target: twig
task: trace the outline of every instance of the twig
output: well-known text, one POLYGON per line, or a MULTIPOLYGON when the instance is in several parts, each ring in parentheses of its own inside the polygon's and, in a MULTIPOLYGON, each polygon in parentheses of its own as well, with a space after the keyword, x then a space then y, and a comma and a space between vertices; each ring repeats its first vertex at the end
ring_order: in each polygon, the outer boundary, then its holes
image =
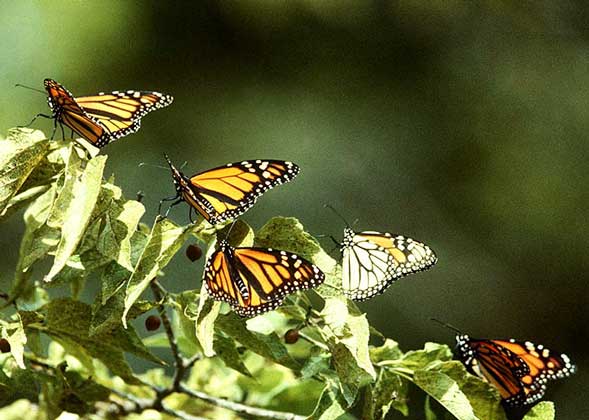
POLYGON ((293 413, 275 411, 253 407, 230 401, 222 398, 214 397, 202 392, 191 390, 181 383, 179 387, 179 391, 190 396, 207 402, 222 408, 230 410, 237 413, 255 417, 259 417, 278 420, 303 420, 307 418, 293 413))
POLYGON ((170 408, 165 405, 163 405, 162 404, 161 411, 165 413, 176 417, 182 420, 208 420, 202 417, 199 417, 188 414, 182 411, 178 411, 170 408))
POLYGON ((157 391, 157 397, 160 403, 166 397, 177 390, 187 371, 193 366, 196 361, 200 360, 201 357, 198 353, 189 359, 184 358, 180 353, 175 335, 163 301, 167 292, 156 278, 151 283, 151 287, 156 301, 162 302, 159 308, 159 312, 170 346, 174 358, 175 370, 172 385, 165 389, 157 391))
POLYGON ((176 370, 183 365, 183 361, 179 351, 177 342, 176 338, 172 329, 171 323, 167 315, 165 306, 163 303, 164 296, 166 292, 157 279, 153 279, 151 283, 152 291, 157 302, 162 302, 159 307, 159 314, 162 320, 166 334, 167 335, 171 350, 174 358, 176 370))

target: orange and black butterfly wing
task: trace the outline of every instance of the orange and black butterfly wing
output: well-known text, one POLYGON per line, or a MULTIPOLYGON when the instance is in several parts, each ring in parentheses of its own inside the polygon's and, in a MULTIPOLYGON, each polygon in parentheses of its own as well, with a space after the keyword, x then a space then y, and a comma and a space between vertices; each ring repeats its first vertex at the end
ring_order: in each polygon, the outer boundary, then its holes
POLYGON ((222 242, 220 248, 212 254, 208 260, 204 270, 204 279, 207 291, 214 299, 229 303, 233 307, 245 306, 247 299, 243 295, 247 289, 243 283, 239 283, 240 279, 236 274, 231 264, 231 249, 226 242, 222 242))
POLYGON ((529 369, 523 360, 506 348, 496 344, 491 340, 470 340, 468 344, 472 357, 464 359, 463 361, 470 372, 480 377, 495 386, 498 390, 504 403, 511 406, 519 406, 524 405, 527 397, 521 378, 529 373, 529 369))
POLYGON ((235 163, 205 171, 195 175, 189 179, 189 189, 184 189, 182 194, 184 199, 198 211, 212 224, 217 224, 237 217, 249 209, 263 193, 276 186, 291 180, 298 174, 299 168, 295 163, 277 160, 253 160, 235 163))
POLYGON ((71 93, 61 85, 52 79, 46 79, 44 83, 48 94, 48 103, 52 111, 54 117, 61 123, 65 125, 93 144, 96 144, 109 133, 105 131, 104 127, 91 117, 79 106, 71 93))
POLYGON ((527 342, 512 340, 499 340, 471 339, 467 336, 457 336, 457 346, 461 359, 470 371, 491 383, 498 389, 505 404, 512 407, 520 407, 535 403, 545 395, 547 381, 566 377, 575 372, 576 368, 565 354, 554 353, 542 346, 527 342))
POLYGON ((243 317, 251 317, 274 309, 279 306, 287 295, 297 291, 317 286, 324 281, 324 274, 313 264, 295 254, 283 251, 261 248, 232 248, 223 240, 219 250, 214 253, 206 264, 204 277, 208 292, 214 299, 228 302, 236 313, 243 317))
POLYGON ((157 109, 165 107, 172 103, 173 97, 156 92, 148 91, 137 91, 129 90, 124 92, 114 91, 111 93, 103 93, 93 96, 87 96, 76 98, 77 104, 83 109, 85 113, 104 128, 104 135, 95 142, 96 146, 101 147, 113 141, 139 130, 140 126, 141 118, 148 113, 157 109))
MULTIPOLYGON (((571 363, 570 359, 567 355, 554 352, 541 345, 537 345, 528 341, 519 341, 511 339, 509 340, 491 340, 496 346, 500 346, 508 350, 519 358, 526 365, 526 371, 519 376, 526 397, 523 404, 531 404, 539 400, 544 396, 546 389, 546 383, 549 381, 563 378, 569 376, 576 371, 576 366, 571 363)), ((510 405, 519 405, 517 400, 510 405)))
POLYGON ((45 86, 49 96, 48 100, 54 116, 60 121, 83 137, 96 147, 102 147, 115 140, 137 131, 140 126, 140 120, 146 113, 168 105, 174 100, 171 96, 161 94, 157 92, 139 91, 113 92, 109 94, 101 93, 97 95, 74 98, 72 94, 60 84, 51 79, 45 79, 45 86))

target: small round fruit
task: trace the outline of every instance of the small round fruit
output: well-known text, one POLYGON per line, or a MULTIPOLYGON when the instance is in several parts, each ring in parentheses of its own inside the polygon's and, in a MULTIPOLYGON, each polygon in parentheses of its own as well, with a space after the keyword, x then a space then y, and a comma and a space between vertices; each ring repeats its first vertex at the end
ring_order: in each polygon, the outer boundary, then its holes
POLYGON ((9 342, 5 339, 3 338, 1 339, 0 340, 0 351, 3 353, 7 353, 11 351, 11 347, 9 342))
POLYGON ((285 343, 289 344, 293 344, 297 342, 299 338, 299 330, 297 329, 290 329, 285 333, 284 337, 285 343))
POLYGON ((203 253, 201 248, 194 244, 190 244, 186 249, 186 256, 193 262, 194 262, 201 258, 203 253))
POLYGON ((160 327, 161 323, 161 319, 157 316, 156 315, 152 315, 145 319, 145 326, 148 331, 152 331, 156 330, 160 327))

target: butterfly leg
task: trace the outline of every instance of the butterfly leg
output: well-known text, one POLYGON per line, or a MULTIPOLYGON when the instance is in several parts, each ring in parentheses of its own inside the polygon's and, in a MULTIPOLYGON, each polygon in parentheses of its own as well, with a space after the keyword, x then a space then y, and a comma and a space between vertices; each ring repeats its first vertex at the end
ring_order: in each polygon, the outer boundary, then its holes
POLYGON ((173 202, 168 208, 164 215, 164 217, 167 217, 172 208, 173 207, 178 204, 185 200, 181 199, 183 198, 179 198, 179 199, 173 202))
MULTIPOLYGON (((178 199, 178 201, 174 203, 170 206, 170 208, 175 205, 179 203, 181 201, 183 201, 181 197, 180 199, 178 193, 177 195, 161 199, 159 203, 158 210, 158 214, 161 214, 161 209, 164 202, 171 201, 178 199)), ((166 214, 166 216, 169 211, 169 208, 166 214)))
POLYGON ((66 140, 65 139, 65 134, 63 124, 59 123, 61 124, 59 124, 61 129, 62 135, 62 141, 66 140))
POLYGON ((49 119, 53 119, 55 117, 40 113, 36 115, 35 116, 27 125, 22 125, 17 127, 30 127, 33 123, 38 117, 41 117, 49 119))
POLYGON ((50 139, 53 140, 54 138, 57 126, 57 119, 54 120, 54 125, 51 137, 50 139))
POLYGON ((193 218, 193 212, 194 210, 192 206, 189 206, 189 219, 192 224, 196 223, 195 222, 195 220, 193 218))

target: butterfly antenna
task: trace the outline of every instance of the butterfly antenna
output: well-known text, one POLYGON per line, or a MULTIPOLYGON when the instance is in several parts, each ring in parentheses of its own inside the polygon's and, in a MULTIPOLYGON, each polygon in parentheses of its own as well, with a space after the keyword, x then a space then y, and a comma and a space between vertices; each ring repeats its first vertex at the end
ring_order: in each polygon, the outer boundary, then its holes
POLYGON ((224 240, 227 241, 232 230, 237 221, 237 219, 235 219, 231 224, 225 236, 224 240))
POLYGON ((156 168, 164 170, 168 171, 166 170, 170 169, 159 165, 147 163, 145 162, 141 162, 138 164, 138 168, 139 167, 147 166, 156 168))
POLYGON ((324 204, 324 208, 328 208, 334 212, 346 225, 348 227, 350 227, 350 225, 346 219, 332 206, 329 204, 324 204))
POLYGON ((24 85, 18 83, 14 85, 16 86, 14 87, 20 87, 35 91, 41 93, 45 95, 46 93, 45 91, 35 88, 24 85))
POLYGON ((458 334, 464 334, 459 329, 448 323, 446 323, 435 318, 430 318, 430 320, 435 322, 448 329, 452 330, 458 334))
POLYGON ((166 160, 170 168, 171 169, 173 170, 174 169, 174 165, 172 163, 170 159, 166 153, 164 153, 164 157, 166 160))

